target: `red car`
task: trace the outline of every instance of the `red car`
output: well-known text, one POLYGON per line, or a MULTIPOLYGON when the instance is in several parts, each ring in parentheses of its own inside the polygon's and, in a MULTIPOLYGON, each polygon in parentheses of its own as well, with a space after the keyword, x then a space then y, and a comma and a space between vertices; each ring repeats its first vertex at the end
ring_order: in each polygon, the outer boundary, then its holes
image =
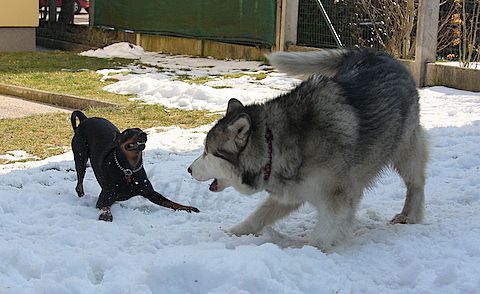
MULTIPOLYGON (((75 14, 79 14, 82 8, 86 10, 88 13, 89 5, 89 0, 74 0, 74 12, 75 14)), ((39 7, 41 7, 48 6, 49 2, 49 0, 39 0, 39 7)), ((57 7, 61 7, 62 3, 62 0, 56 0, 56 5, 57 7)))

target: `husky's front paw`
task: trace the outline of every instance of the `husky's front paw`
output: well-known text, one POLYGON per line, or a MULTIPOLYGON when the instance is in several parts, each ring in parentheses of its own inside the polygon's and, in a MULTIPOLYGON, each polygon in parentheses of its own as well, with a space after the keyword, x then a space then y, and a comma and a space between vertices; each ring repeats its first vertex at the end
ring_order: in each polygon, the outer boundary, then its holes
POLYGON ((392 224, 413 224, 420 223, 420 220, 416 217, 407 216, 406 214, 400 213, 396 215, 395 216, 390 222, 392 224))
POLYGON ((317 248, 324 253, 328 253, 333 251, 336 246, 341 243, 340 241, 336 240, 330 240, 315 238, 310 238, 308 244, 309 245, 317 248))
POLYGON ((228 234, 233 235, 239 236, 253 234, 257 233, 253 226, 246 222, 242 222, 229 229, 227 231, 228 234))

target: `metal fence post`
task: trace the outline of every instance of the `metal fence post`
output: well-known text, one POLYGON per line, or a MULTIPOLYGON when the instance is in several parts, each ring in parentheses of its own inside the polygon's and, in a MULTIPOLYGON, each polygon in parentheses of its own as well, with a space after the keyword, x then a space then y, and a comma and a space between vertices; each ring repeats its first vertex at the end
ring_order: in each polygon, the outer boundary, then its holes
POLYGON ((48 20, 51 24, 52 23, 57 21, 57 16, 56 18, 57 13, 56 6, 56 1, 54 0, 49 0, 49 13, 48 20))
POLYGON ((426 68, 426 64, 429 62, 435 62, 436 57, 438 26, 440 0, 420 0, 418 10, 418 15, 416 37, 415 60, 415 70, 414 75, 417 86, 421 87, 425 86, 426 68))
POLYGON ((90 0, 90 4, 88 14, 89 12, 89 26, 92 27, 95 25, 95 2, 97 1, 93 0, 90 0))

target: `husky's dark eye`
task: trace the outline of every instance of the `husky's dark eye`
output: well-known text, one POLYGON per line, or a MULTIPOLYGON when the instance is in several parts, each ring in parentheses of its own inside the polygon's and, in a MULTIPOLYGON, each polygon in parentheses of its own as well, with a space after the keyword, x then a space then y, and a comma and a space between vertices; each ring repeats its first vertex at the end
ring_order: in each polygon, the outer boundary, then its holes
POLYGON ((213 154, 215 155, 214 156, 218 157, 227 161, 229 161, 226 157, 221 154, 217 152, 213 154))
POLYGON ((228 152, 224 151, 216 151, 213 155, 224 160, 229 162, 233 164, 235 163, 235 161, 236 157, 232 154, 228 152))
POLYGON ((127 143, 127 148, 131 148, 130 149, 135 147, 136 144, 132 143, 128 144, 127 143))

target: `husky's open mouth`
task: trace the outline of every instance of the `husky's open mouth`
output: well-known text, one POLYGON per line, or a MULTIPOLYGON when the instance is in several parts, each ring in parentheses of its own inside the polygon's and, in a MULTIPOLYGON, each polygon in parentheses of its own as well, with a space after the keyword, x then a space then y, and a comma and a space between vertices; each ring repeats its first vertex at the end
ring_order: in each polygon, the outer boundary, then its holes
POLYGON ((213 182, 210 184, 209 189, 210 191, 215 192, 220 192, 224 190, 224 189, 228 187, 228 185, 224 185, 226 184, 220 180, 219 180, 216 178, 214 178, 213 182))
POLYGON ((210 184, 209 189, 209 190, 213 192, 217 192, 219 191, 219 187, 218 180, 215 178, 213 182, 210 184))

